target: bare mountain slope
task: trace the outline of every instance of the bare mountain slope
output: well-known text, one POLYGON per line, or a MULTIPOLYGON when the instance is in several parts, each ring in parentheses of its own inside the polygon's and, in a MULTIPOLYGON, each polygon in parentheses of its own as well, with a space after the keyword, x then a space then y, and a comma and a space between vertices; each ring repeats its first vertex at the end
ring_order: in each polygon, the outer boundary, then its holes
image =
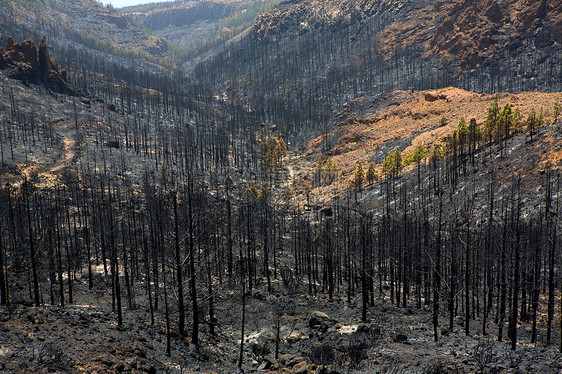
POLYGON ((473 69, 482 65, 491 64, 501 65, 501 61, 519 53, 521 48, 534 48, 538 54, 553 53, 562 42, 562 0, 513 0, 501 2, 491 0, 463 1, 436 1, 409 13, 405 20, 398 20, 377 35, 381 53, 388 57, 398 50, 413 44, 421 44, 425 55, 436 55, 443 59, 452 58, 456 60, 460 69, 473 69))

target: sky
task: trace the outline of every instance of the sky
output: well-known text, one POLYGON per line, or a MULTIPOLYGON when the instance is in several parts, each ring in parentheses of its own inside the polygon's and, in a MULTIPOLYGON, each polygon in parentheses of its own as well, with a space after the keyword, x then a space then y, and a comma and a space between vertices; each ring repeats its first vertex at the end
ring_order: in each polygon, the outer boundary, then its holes
POLYGON ((170 0, 103 0, 101 1, 105 6, 106 4, 111 3, 115 8, 119 8, 127 6, 143 4, 152 3, 162 2, 167 1, 172 1, 170 0))

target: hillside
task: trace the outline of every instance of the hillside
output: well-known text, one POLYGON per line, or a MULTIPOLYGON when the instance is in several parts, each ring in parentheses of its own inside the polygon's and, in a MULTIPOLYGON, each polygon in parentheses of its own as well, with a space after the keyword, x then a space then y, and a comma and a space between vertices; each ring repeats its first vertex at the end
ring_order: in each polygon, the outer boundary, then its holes
MULTIPOLYGON (((382 215, 384 194, 380 186, 388 177, 383 163, 391 151, 400 150, 403 161, 412 156, 417 146, 422 145, 428 152, 421 160, 421 184, 426 184, 431 178, 430 156, 439 146, 445 153, 445 158, 451 157, 450 138, 457 130, 462 117, 468 124, 473 117, 482 134, 473 162, 468 155, 462 156, 466 163, 456 183, 443 187, 448 194, 454 194, 461 199, 468 188, 482 199, 486 198, 485 192, 491 174, 504 185, 514 183, 521 177, 521 188, 524 192, 521 209, 530 215, 540 203, 537 194, 545 169, 557 174, 561 168, 562 146, 562 135, 559 122, 554 121, 552 108, 562 99, 559 93, 524 92, 515 94, 479 94, 451 87, 432 91, 395 91, 371 97, 359 98, 349 103, 331 121, 330 131, 312 140, 296 151, 304 157, 294 156, 291 166, 294 171, 293 179, 311 187, 312 204, 318 206, 329 206, 334 204, 334 197, 343 198, 352 189, 358 162, 362 164, 365 171, 371 163, 374 167, 376 179, 384 181, 372 185, 365 180, 364 190, 360 195, 361 208, 382 215), (488 110, 497 97, 500 109, 509 103, 519 114, 519 124, 513 135, 504 141, 489 146, 484 135, 488 110), (540 128, 531 141, 526 122, 531 112, 539 113, 544 111, 544 126, 540 128), (326 169, 329 162, 333 170, 326 169)), ((411 160, 411 165, 404 166, 402 183, 410 188, 420 184, 417 163, 411 160)), ((300 203, 305 205, 305 197, 301 194, 300 203)), ((481 201, 480 206, 485 206, 485 201, 481 201)))
POLYGON ((258 111, 265 112, 272 123, 282 122, 289 133, 309 134, 310 129, 318 130, 334 111, 339 111, 345 103, 356 98, 398 89, 426 90, 454 86, 476 92, 557 91, 561 89, 562 75, 559 64, 561 47, 560 30, 561 7, 559 1, 469 1, 395 1, 373 0, 324 1, 307 0, 294 3, 289 2, 258 16, 251 33, 224 52, 195 67, 192 76, 227 94, 229 98, 246 102, 258 111), (268 113, 272 106, 278 108, 275 113, 268 113))
POLYGON ((562 123, 560 1, 528 0, 295 0, 226 0, 176 1, 114 10, 90 0, 11 0, 0 3, 0 337, 0 371, 10 373, 68 372, 318 374, 397 373, 558 373, 562 368, 562 224, 561 213, 562 123))
MULTIPOLYGON (((422 54, 435 55, 442 59, 454 59, 459 68, 458 74, 481 67, 488 66, 504 70, 506 62, 510 59, 517 60, 519 56, 528 51, 538 54, 537 61, 541 61, 539 65, 545 63, 549 66, 548 58, 559 51, 562 40, 562 2, 558 0, 551 1, 543 0, 514 0, 499 2, 488 0, 479 1, 439 1, 433 2, 410 13, 405 20, 396 21, 378 34, 380 52, 388 58, 396 51, 414 44, 421 45, 422 54)), ((527 75, 534 75, 534 69, 525 69, 525 74, 515 76, 517 80, 525 79, 527 75)))
MULTIPOLYGON (((519 110, 520 116, 519 132, 525 133, 525 122, 532 109, 537 113, 542 109, 544 113, 544 122, 549 125, 541 129, 545 136, 526 145, 515 158, 529 153, 530 148, 544 149, 549 158, 536 164, 516 163, 519 173, 525 174, 534 170, 544 169, 544 164, 549 161, 555 169, 559 167, 558 156, 556 152, 559 148, 556 132, 557 126, 553 124, 552 109, 557 100, 561 100, 560 93, 520 92, 522 93, 480 94, 449 87, 440 90, 420 91, 394 91, 376 96, 360 98, 350 102, 331 121, 331 131, 310 141, 302 150, 307 159, 314 165, 318 157, 324 158, 329 157, 343 169, 348 171, 345 177, 351 177, 357 161, 367 165, 372 162, 376 166, 376 170, 382 175, 382 164, 389 151, 399 148, 404 159, 412 154, 416 145, 422 144, 430 151, 437 145, 445 147, 446 140, 457 128, 462 117, 468 122, 473 117, 479 127, 484 128, 488 109, 497 96, 499 100, 499 105, 502 109, 507 104, 511 104, 514 111, 519 110)), ((508 174, 504 174, 500 179, 507 180, 508 174)), ((502 158, 501 162, 512 163, 502 158)))

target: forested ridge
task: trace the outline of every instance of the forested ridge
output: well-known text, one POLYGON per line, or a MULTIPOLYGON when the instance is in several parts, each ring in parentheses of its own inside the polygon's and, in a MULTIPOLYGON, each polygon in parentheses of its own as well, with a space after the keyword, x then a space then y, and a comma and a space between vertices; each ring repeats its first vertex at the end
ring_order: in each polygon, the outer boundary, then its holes
POLYGON ((73 95, 51 89, 44 79, 29 81, 17 74, 33 63, 24 58, 5 64, 26 42, 16 35, 0 53, 0 124, 0 369, 11 373, 42 370, 116 372, 285 372, 298 373, 393 372, 558 372, 561 368, 562 334, 560 202, 562 131, 558 68, 553 62, 560 50, 553 31, 552 55, 540 63, 520 50, 515 68, 533 72, 531 77, 486 76, 498 65, 482 65, 459 76, 457 62, 437 56, 419 56, 421 46, 410 45, 386 58, 373 37, 409 12, 432 4, 423 1, 318 3, 311 1, 285 3, 258 16, 252 31, 184 73, 167 63, 155 68, 151 57, 134 70, 133 58, 63 43, 51 47, 73 95), (486 94, 442 87, 454 83, 486 94), (547 92, 500 93, 541 87, 547 92))

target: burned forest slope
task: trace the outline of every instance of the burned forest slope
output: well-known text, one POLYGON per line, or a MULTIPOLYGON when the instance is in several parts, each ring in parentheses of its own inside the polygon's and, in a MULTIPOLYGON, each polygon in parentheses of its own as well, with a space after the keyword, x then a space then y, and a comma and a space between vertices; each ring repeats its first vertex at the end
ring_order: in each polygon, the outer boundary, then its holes
POLYGON ((454 86, 477 92, 560 91, 562 79, 559 61, 561 48, 560 23, 562 9, 559 1, 515 1, 500 2, 495 0, 471 1, 396 1, 374 0, 322 1, 306 0, 297 2, 287 2, 257 17, 251 33, 230 46, 226 51, 210 57, 195 67, 192 76, 216 88, 230 100, 248 102, 256 112, 264 112, 268 121, 281 123, 292 133, 320 127, 333 111, 339 111, 346 102, 362 96, 375 94, 394 89, 432 89, 454 86))

